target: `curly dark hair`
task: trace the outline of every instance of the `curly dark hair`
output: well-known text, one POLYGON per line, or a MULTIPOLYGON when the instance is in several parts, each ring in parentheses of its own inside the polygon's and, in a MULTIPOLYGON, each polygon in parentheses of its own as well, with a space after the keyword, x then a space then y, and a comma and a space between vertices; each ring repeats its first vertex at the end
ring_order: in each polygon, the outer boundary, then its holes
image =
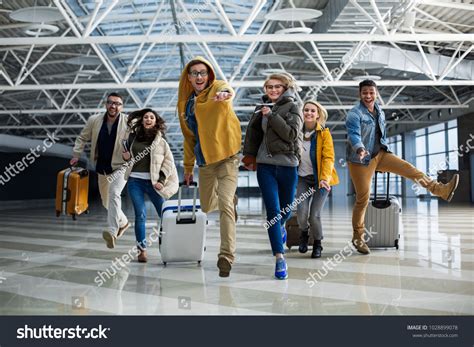
POLYGON ((129 114, 127 124, 131 131, 136 134, 137 140, 141 142, 152 142, 160 131, 161 136, 165 137, 166 128, 165 121, 157 112, 149 108, 139 110, 135 111, 129 114), (156 125, 151 129, 145 129, 143 126, 143 119, 144 115, 149 112, 153 113, 156 119, 156 125))

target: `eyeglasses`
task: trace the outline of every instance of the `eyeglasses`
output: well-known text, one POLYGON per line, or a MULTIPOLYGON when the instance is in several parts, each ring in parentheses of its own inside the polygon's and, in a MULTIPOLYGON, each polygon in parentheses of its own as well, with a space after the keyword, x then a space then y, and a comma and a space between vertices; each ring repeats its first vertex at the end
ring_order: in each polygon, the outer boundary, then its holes
POLYGON ((114 106, 118 107, 123 105, 123 104, 119 102, 108 101, 105 103, 109 106, 114 106))
POLYGON ((265 85, 265 89, 269 90, 278 89, 284 88, 285 86, 281 84, 278 84, 274 85, 265 85))
POLYGON ((204 71, 192 71, 188 74, 194 78, 197 78, 199 76, 204 77, 208 76, 208 71, 202 70, 204 71))

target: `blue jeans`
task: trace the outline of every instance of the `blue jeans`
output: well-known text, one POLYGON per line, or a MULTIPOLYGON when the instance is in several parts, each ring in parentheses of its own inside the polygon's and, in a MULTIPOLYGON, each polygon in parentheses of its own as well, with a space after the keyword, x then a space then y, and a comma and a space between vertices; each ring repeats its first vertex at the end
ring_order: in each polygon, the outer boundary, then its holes
POLYGON ((265 164, 257 164, 257 179, 262 193, 262 197, 266 208, 267 216, 267 229, 272 249, 273 255, 280 253, 284 253, 284 248, 282 240, 282 227, 291 215, 291 211, 286 212, 285 208, 290 206, 294 200, 297 181, 297 167, 290 167, 265 164))
POLYGON ((146 217, 145 194, 147 194, 154 206, 160 218, 161 218, 161 211, 164 200, 155 190, 152 184, 151 180, 142 179, 131 177, 128 178, 128 190, 134 207, 135 215, 135 233, 138 246, 143 249, 146 249, 146 234, 145 229, 146 217))

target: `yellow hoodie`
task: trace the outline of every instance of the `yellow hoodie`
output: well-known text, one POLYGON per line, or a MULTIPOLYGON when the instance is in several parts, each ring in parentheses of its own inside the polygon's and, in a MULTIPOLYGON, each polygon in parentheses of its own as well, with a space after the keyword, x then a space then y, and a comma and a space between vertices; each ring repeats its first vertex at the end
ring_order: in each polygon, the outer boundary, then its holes
MULTIPOLYGON (((217 102, 212 99, 219 91, 228 90, 235 96, 233 89, 225 82, 216 79, 214 70, 209 62, 202 57, 198 56, 192 60, 199 60, 208 67, 209 73, 208 87, 201 92, 196 98, 195 103, 195 115, 198 126, 198 131, 201 148, 206 164, 212 164, 227 158, 238 153, 241 147, 241 131, 240 122, 233 110, 232 99, 217 102)), ((188 64, 182 72, 179 84, 178 99, 177 105, 180 124, 184 138, 184 167, 185 173, 192 173, 194 168, 195 160, 194 148, 196 141, 194 134, 187 124, 186 119, 186 104, 190 96, 195 91, 188 79, 188 64)))

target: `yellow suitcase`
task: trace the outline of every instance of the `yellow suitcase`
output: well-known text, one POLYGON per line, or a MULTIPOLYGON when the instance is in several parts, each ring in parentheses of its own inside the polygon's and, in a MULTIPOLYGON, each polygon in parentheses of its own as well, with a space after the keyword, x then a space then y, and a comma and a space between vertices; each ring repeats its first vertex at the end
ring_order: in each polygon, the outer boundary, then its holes
POLYGON ((89 177, 89 173, 87 169, 76 167, 71 167, 59 172, 57 176, 56 203, 56 216, 58 217, 62 214, 71 215, 74 221, 77 216, 83 213, 88 213, 88 199, 89 177))

